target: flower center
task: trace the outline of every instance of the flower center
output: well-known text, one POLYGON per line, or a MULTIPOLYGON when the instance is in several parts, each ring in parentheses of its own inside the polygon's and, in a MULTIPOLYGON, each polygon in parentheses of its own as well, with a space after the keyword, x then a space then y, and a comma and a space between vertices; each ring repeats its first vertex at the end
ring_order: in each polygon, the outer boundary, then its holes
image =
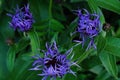
POLYGON ((54 57, 45 64, 47 67, 50 67, 51 64, 53 67, 54 69, 56 65, 57 69, 58 68, 60 67, 57 65, 62 65, 62 63, 56 59, 56 56, 54 57))

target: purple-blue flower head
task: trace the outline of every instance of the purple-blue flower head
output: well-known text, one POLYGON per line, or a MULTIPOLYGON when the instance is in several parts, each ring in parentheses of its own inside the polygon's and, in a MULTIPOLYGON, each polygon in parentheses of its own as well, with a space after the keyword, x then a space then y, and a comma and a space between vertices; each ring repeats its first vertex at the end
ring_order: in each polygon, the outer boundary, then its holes
POLYGON ((11 22, 9 22, 10 26, 15 30, 17 29, 24 32, 30 30, 32 27, 33 22, 34 22, 32 14, 29 9, 29 4, 27 4, 27 5, 21 8, 18 8, 18 5, 17 7, 14 14, 6 14, 12 18, 11 22))
POLYGON ((33 68, 29 69, 32 70, 38 70, 42 71, 42 73, 37 75, 42 76, 43 76, 42 80, 45 80, 49 77, 52 79, 50 80, 54 79, 56 80, 57 76, 58 77, 62 78, 65 74, 70 73, 72 73, 74 76, 75 74, 70 68, 71 66, 75 64, 76 65, 75 63, 70 60, 72 59, 67 59, 68 54, 71 53, 72 49, 68 50, 65 54, 61 54, 58 50, 57 45, 56 47, 56 42, 55 42, 51 45, 46 44, 47 51, 42 51, 44 52, 44 56, 45 57, 41 58, 39 56, 37 57, 33 57, 36 58, 36 59, 33 64, 33 68))
MULTIPOLYGON (((74 12, 77 12, 78 18, 78 26, 76 32, 80 33, 80 38, 83 40, 81 42, 83 47, 84 45, 88 38, 90 41, 88 45, 86 50, 88 50, 92 45, 96 50, 96 45, 94 43, 94 37, 97 36, 100 31, 100 24, 99 15, 95 14, 91 14, 85 9, 81 10, 77 10, 74 12)), ((78 40, 77 42, 79 42, 78 40)))

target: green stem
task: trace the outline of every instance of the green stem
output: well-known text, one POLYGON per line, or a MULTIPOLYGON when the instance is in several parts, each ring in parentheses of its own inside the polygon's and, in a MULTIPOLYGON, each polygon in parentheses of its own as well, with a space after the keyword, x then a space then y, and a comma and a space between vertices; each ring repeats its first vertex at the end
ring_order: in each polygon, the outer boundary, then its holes
POLYGON ((52 18, 52 0, 50 0, 49 7, 49 17, 52 18))
POLYGON ((52 18, 52 2, 54 1, 50 0, 48 1, 50 1, 49 4, 49 21, 48 34, 48 39, 50 35, 50 31, 51 33, 50 28, 51 21, 50 21, 52 18))

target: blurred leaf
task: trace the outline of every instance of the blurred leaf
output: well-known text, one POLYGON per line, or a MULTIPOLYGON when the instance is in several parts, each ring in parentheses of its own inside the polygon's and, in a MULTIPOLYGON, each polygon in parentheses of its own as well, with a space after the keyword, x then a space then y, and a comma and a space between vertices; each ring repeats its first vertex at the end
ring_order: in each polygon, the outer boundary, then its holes
POLYGON ((29 39, 24 37, 22 38, 21 39, 16 45, 16 52, 17 54, 20 50, 21 51, 26 48, 29 44, 29 39))
POLYGON ((33 25, 37 30, 41 30, 45 29, 48 24, 49 20, 50 19, 45 19, 47 20, 42 20, 33 24, 33 25))
POLYGON ((28 72, 29 68, 28 70, 28 66, 30 65, 30 62, 26 62, 24 63, 19 67, 15 70, 18 71, 16 73, 15 80, 24 80, 24 76, 26 75, 26 78, 28 74, 25 72, 28 72), (19 70, 17 69, 22 68, 19 70))
POLYGON ((50 19, 49 25, 52 30, 58 31, 62 31, 63 28, 64 30, 64 26, 58 21, 54 19, 50 19))
POLYGON ((15 61, 15 53, 16 47, 17 46, 13 45, 9 48, 7 55, 7 67, 10 72, 13 70, 15 61))
POLYGON ((29 0, 30 8, 32 12, 36 22, 39 22, 40 20, 44 20, 48 19, 49 16, 48 7, 49 6, 47 2, 46 1, 38 0, 29 0))
POLYGON ((103 65, 109 73, 117 79, 118 72, 117 69, 116 61, 116 57, 110 54, 106 51, 102 51, 99 55, 101 61, 103 65))
POLYGON ((82 54, 83 56, 84 50, 83 51, 82 47, 79 43, 76 45, 77 44, 73 45, 72 44, 73 50, 72 54, 70 54, 70 58, 73 54, 74 55, 72 60, 74 61, 78 59, 82 54), (74 46, 74 47, 73 48, 73 46, 74 46))
POLYGON ((98 5, 103 8, 117 13, 120 14, 120 1, 118 0, 106 0, 108 1, 104 0, 96 0, 97 4, 98 5))
POLYGON ((36 80, 40 80, 42 78, 37 75, 37 74, 42 72, 38 71, 34 71, 28 70, 33 67, 31 67, 32 65, 32 61, 33 63, 32 58, 30 59, 31 54, 27 53, 25 54, 27 55, 20 56, 20 57, 16 59, 16 62, 14 68, 4 80, 34 80, 32 79, 36 80), (26 60, 23 60, 23 57, 26 57, 26 60), (30 58, 27 58, 28 57, 30 58))
POLYGON ((21 59, 25 61, 29 61, 34 58, 32 58, 33 56, 34 55, 30 52, 27 52, 27 53, 21 55, 21 59))
POLYGON ((5 43, 2 36, 0 34, 0 80, 5 80, 3 79, 7 76, 6 75, 8 72, 6 64, 6 61, 7 57, 6 59, 8 48, 7 44, 5 43))
POLYGON ((99 73, 95 79, 96 80, 105 80, 109 77, 111 76, 105 71, 107 70, 101 70, 101 72, 99 73))
MULTIPOLYGON (((101 60, 100 62, 99 56, 98 58, 96 54, 95 56, 88 56, 88 58, 87 58, 83 61, 81 63, 81 67, 85 69, 90 69, 98 65, 101 65, 101 60)), ((99 70, 95 70, 97 71, 95 72, 99 71, 100 69, 100 68, 99 66, 99 70)))
POLYGON ((75 18, 70 24, 68 29, 70 33, 71 32, 72 32, 72 34, 75 29, 77 25, 78 18, 75 18))
MULTIPOLYGON (((100 75, 101 71, 102 73, 103 68, 101 64, 100 64, 93 66, 90 70, 89 68, 90 71, 96 74, 100 75)), ((97 58, 99 58, 98 56, 97 58)), ((95 55, 95 57, 96 57, 96 56, 95 55)), ((96 60, 96 62, 97 62, 97 61, 96 60)), ((91 61, 91 63, 92 63, 92 62, 91 61)), ((89 62, 89 64, 90 64, 90 63, 89 62)), ((105 69, 105 71, 106 71, 106 70, 105 69)))
MULTIPOLYGON (((53 12, 53 17, 58 20, 61 21, 66 21, 66 17, 61 9, 62 9, 62 6, 59 7, 61 7, 60 11, 58 11, 53 12)), ((56 9, 58 10, 58 8, 56 9)), ((54 5, 53 4, 53 6, 54 6, 54 5)), ((56 5, 55 6, 56 8, 56 5)))
POLYGON ((56 32, 52 38, 51 41, 52 42, 56 41, 57 43, 58 37, 58 32, 56 32))
POLYGON ((2 79, 2 68, 0 68, 0 80, 2 79))
POLYGON ((3 0, 3 10, 5 8, 6 11, 10 12, 14 12, 14 8, 15 10, 17 6, 18 5, 23 1, 21 0, 16 0, 18 1, 14 0, 3 0), (7 2, 7 3, 6 4, 6 2, 7 2))
POLYGON ((9 19, 7 15, 6 14, 2 14, 0 17, 1 18, 0 21, 0 31, 3 36, 3 39, 13 38, 14 36, 14 30, 10 27, 8 23, 9 21, 9 19), (4 17, 4 18, 3 19, 3 17, 4 17))
POLYGON ((97 49, 97 53, 103 52, 102 51, 102 49, 103 51, 106 45, 106 39, 100 35, 98 38, 97 49))
MULTIPOLYGON (((29 71, 29 68, 28 68, 31 63, 31 61, 28 61, 26 62, 20 59, 19 58, 16 62, 16 64, 13 71, 11 72, 8 78, 8 79, 5 80, 25 80, 25 76, 27 78, 28 73, 25 73, 29 71)), ((6 78, 7 78, 7 77, 6 76, 6 78)))
POLYGON ((108 36, 106 45, 105 49, 106 51, 115 56, 116 56, 120 57, 120 39, 118 38, 109 37, 108 36))
POLYGON ((82 62, 83 60, 87 58, 89 54, 94 50, 92 49, 89 50, 84 52, 79 58, 77 62, 78 64, 82 62))
POLYGON ((86 1, 88 0, 69 0, 73 3, 74 2, 86 1))
POLYGON ((3 0, 0 0, 0 15, 3 9, 3 0))
POLYGON ((47 34, 46 29, 47 29, 49 25, 48 26, 49 20, 49 19, 45 20, 42 20, 38 22, 33 25, 37 32, 39 37, 44 36, 47 34))
POLYGON ((66 74, 64 78, 62 79, 65 80, 76 80, 76 77, 74 75, 70 74, 66 74))
POLYGON ((29 31, 31 32, 28 32, 28 35, 30 39, 30 42, 33 55, 34 54, 38 54, 40 50, 40 43, 39 38, 37 32, 33 31, 29 31))
POLYGON ((62 31, 61 32, 60 36, 58 33, 58 41, 60 46, 64 48, 66 47, 67 48, 71 48, 70 44, 71 45, 72 44, 71 41, 70 34, 69 34, 67 29, 65 29, 62 31))

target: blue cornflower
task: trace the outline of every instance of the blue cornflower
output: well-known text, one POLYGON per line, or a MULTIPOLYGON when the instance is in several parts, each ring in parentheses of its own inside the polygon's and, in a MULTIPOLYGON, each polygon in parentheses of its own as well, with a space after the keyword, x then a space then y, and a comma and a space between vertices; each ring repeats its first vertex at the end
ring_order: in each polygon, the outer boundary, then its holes
POLYGON ((70 60, 66 58, 68 57, 67 56, 71 53, 72 49, 72 48, 65 53, 66 54, 61 54, 58 50, 57 45, 56 47, 56 42, 55 42, 51 45, 46 44, 47 51, 42 51, 44 52, 44 56, 43 58, 37 57, 33 57, 35 58, 36 58, 36 59, 33 64, 33 68, 29 70, 41 70, 42 72, 42 73, 37 75, 42 76, 43 76, 42 80, 46 80, 49 76, 51 79, 52 80, 52 79, 56 80, 57 76, 58 77, 62 78, 65 74, 70 73, 72 73, 74 75, 76 74, 69 68, 73 65, 77 65, 78 66, 75 62, 71 62, 71 58, 70 60))
POLYGON ((87 50, 93 46, 96 50, 96 46, 94 42, 94 37, 97 36, 100 31, 100 27, 99 29, 100 25, 100 23, 99 16, 96 14, 91 14, 85 9, 81 10, 75 10, 76 13, 77 11, 78 19, 78 25, 77 29, 75 33, 77 32, 80 33, 80 37, 82 40, 83 41, 78 40, 74 40, 77 42, 81 42, 83 47, 88 40, 89 40, 89 43, 86 50, 87 50))
POLYGON ((29 9, 29 4, 27 4, 27 5, 21 8, 18 8, 18 5, 17 8, 15 11, 15 14, 11 15, 13 14, 6 14, 12 18, 11 22, 9 22, 10 25, 14 30, 19 29, 19 30, 24 32, 30 30, 32 27, 33 22, 34 22, 32 14, 29 9))

